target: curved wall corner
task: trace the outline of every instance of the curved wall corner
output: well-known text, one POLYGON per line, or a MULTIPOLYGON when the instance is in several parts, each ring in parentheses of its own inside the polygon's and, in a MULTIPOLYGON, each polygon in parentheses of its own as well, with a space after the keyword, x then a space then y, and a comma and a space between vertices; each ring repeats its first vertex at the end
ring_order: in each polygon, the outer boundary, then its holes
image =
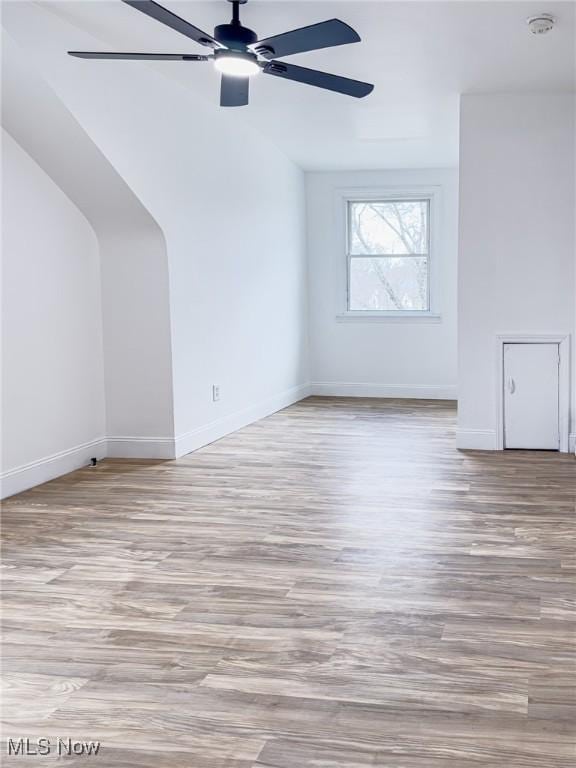
POLYGON ((53 90, 31 66, 20 47, 3 32, 3 127, 38 164, 86 217, 97 237, 100 259, 107 452, 110 456, 168 458, 174 456, 174 430, 170 306, 167 250, 163 233, 154 219, 53 90))

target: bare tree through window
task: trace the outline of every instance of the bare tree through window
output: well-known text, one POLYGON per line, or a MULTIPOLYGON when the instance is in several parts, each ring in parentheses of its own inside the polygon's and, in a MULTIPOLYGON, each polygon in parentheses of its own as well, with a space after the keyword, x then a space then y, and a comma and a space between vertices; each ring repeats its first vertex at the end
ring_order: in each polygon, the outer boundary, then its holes
POLYGON ((429 283, 429 200, 406 199, 402 200, 374 200, 349 202, 349 222, 348 235, 349 263, 348 308, 353 311, 427 311, 429 307, 428 287, 429 283))

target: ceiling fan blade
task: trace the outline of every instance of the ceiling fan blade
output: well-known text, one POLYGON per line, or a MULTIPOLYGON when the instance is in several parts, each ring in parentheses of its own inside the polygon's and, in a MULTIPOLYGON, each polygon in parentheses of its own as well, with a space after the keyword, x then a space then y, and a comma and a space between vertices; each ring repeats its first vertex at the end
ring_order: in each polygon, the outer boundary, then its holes
POLYGON ((244 106, 248 104, 249 96, 249 77, 244 77, 232 76, 223 74, 221 80, 221 84, 220 105, 224 107, 229 107, 244 106))
POLYGON ((358 42, 362 39, 350 26, 337 19, 332 19, 257 41, 250 47, 264 58, 271 59, 308 51, 358 42))
POLYGON ((87 59, 104 59, 127 60, 172 60, 195 61, 205 61, 209 60, 209 56, 182 54, 139 53, 107 52, 91 52, 69 51, 68 54, 75 57, 87 59))
POLYGON ((125 3, 160 22, 200 44, 213 48, 221 48, 222 46, 210 35, 204 32, 157 3, 152 0, 123 0, 125 3))
POLYGON ((359 98, 367 96, 375 87, 371 84, 319 71, 277 61, 273 61, 263 65, 262 69, 264 73, 314 86, 359 98))

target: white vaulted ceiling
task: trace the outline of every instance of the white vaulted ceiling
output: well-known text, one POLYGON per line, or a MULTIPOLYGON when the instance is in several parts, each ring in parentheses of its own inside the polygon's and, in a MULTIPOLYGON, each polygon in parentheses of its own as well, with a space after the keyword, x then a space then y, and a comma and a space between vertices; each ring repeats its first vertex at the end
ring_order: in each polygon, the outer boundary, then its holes
MULTIPOLYGON (((252 82, 250 104, 224 119, 246 121, 274 140, 292 159, 306 169, 325 169, 454 166, 458 158, 458 94, 472 91, 565 90, 574 88, 574 5, 570 2, 362 2, 293 2, 252 0, 241 8, 243 23, 264 37, 335 16, 352 25, 363 39, 359 44, 292 56, 289 61, 375 83, 376 89, 362 101, 259 74, 252 82), (548 36, 534 36, 527 31, 526 16, 543 11, 555 14, 559 24, 548 36)), ((41 3, 79 29, 78 41, 71 37, 69 49, 82 48, 82 31, 100 40, 102 50, 199 53, 206 50, 119 1, 75 2, 41 3)), ((152 67, 166 77, 178 80, 190 93, 190 110, 198 98, 217 105, 219 92, 219 78, 211 65, 183 62, 141 63, 77 61, 78 70, 95 67, 119 68, 152 67)), ((231 6, 223 0, 207 2, 181 2, 162 0, 164 5, 206 31, 229 19, 231 6)))

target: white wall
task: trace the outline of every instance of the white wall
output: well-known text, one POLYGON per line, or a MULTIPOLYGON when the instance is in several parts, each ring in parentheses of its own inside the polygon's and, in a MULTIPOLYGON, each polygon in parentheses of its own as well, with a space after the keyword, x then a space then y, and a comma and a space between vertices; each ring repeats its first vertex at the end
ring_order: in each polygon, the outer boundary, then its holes
POLYGON ((269 413, 306 395, 308 382, 307 347, 304 187, 303 174, 279 153, 254 137, 244 136, 241 151, 235 159, 225 146, 229 138, 220 131, 215 153, 205 165, 195 158, 203 173, 214 176, 197 193, 187 196, 187 205, 195 212, 188 231, 181 230, 172 242, 171 275, 174 338, 176 419, 179 453, 188 451, 240 424, 269 413), (220 384, 220 402, 212 403, 212 383, 220 384))
POLYGON ((6 495, 87 463, 90 456, 103 456, 105 425, 99 260, 96 237, 86 219, 38 165, 3 130, 2 333, 2 449, 3 491, 6 495), (25 469, 32 463, 36 466, 32 476, 25 469))
POLYGON ((307 174, 310 342, 313 390, 321 394, 379 396, 456 398, 456 273, 457 239, 457 169, 443 170, 356 172, 324 172, 307 174), (345 256, 341 233, 342 206, 338 202, 339 191, 412 186, 428 188, 439 187, 441 191, 437 262, 438 273, 437 300, 440 322, 427 322, 412 320, 338 322, 337 314, 342 311, 341 300, 344 286, 345 256))
POLYGON ((526 93, 510 94, 465 95, 461 103, 459 293, 459 421, 458 446, 465 448, 492 449, 496 447, 496 335, 511 333, 542 334, 573 333, 575 305, 574 286, 575 241, 574 236, 575 203, 574 192, 574 96, 570 94, 526 93))
POLYGON ((61 55, 70 47, 93 49, 100 42, 41 7, 18 2, 5 10, 4 21, 12 36, 160 226, 165 238, 168 258, 176 452, 182 454, 301 397, 308 392, 304 191, 304 175, 271 141, 245 125, 240 115, 206 103, 150 66, 108 67, 104 62, 87 62, 61 55), (212 403, 213 383, 221 385, 221 402, 212 403))
POLYGON ((86 216, 98 239, 101 264, 104 362, 106 403, 106 430, 110 455, 170 457, 174 450, 173 396, 168 267, 165 239, 157 223, 48 84, 22 49, 2 30, 2 123, 9 133, 43 169, 86 216))

